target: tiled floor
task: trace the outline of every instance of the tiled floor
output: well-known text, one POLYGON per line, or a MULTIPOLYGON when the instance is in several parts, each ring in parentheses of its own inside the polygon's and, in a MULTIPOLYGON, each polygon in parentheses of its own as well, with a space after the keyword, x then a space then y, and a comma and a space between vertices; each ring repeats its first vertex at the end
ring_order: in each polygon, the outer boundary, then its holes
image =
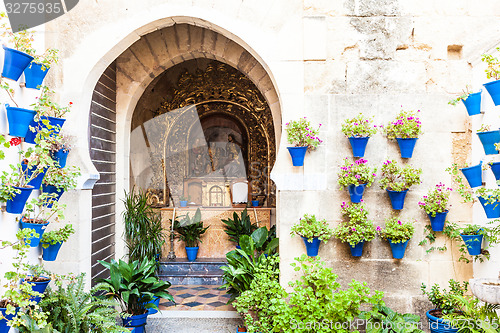
POLYGON ((229 299, 230 295, 226 294, 225 289, 219 289, 220 285, 178 285, 167 289, 174 298, 176 304, 174 304, 170 301, 162 299, 160 302, 160 310, 164 311, 165 310, 194 310, 217 311, 234 311, 234 308, 230 305, 226 304, 229 299))

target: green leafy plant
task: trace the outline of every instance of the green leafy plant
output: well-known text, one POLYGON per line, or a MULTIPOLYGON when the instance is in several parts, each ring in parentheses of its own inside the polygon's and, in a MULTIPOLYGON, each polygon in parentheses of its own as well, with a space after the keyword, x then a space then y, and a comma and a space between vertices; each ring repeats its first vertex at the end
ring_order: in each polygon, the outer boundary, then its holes
POLYGON ((162 226, 162 220, 160 212, 149 205, 146 193, 142 191, 135 192, 133 188, 129 194, 125 193, 125 198, 123 201, 125 208, 123 215, 125 226, 124 234, 129 256, 129 260, 133 261, 145 258, 149 260, 154 260, 161 254, 163 246, 165 242, 165 232, 162 226))
POLYGON ((412 186, 421 183, 421 179, 420 176, 423 171, 419 168, 414 168, 409 164, 403 166, 399 166, 397 162, 393 160, 387 160, 383 165, 381 169, 382 173, 382 178, 380 181, 380 188, 395 191, 403 191, 408 189, 412 186))
POLYGON ((239 240, 242 235, 251 235, 257 228, 257 223, 251 223, 250 217, 247 212, 246 208, 241 212, 241 217, 235 212, 233 212, 233 218, 226 219, 222 219, 221 222, 225 224, 224 228, 226 233, 229 237, 229 240, 239 245, 239 240))
POLYGON ((304 214, 304 216, 299 219, 299 222, 291 227, 291 236, 298 235, 305 238, 310 242, 312 242, 313 238, 318 238, 326 244, 333 234, 333 231, 330 227, 325 219, 321 220, 318 220, 315 215, 304 214))
POLYGON ((72 149, 72 145, 74 137, 61 133, 59 133, 47 139, 47 140, 49 144, 49 149, 52 154, 61 150, 66 153, 67 152, 68 152, 72 149))
POLYGON ((338 173, 338 183, 342 190, 346 187, 352 184, 358 186, 361 184, 366 184, 367 187, 371 186, 376 176, 375 171, 376 173, 377 168, 375 167, 371 168, 367 163, 368 161, 364 159, 359 159, 355 162, 351 162, 348 158, 344 158, 344 165, 339 168, 341 169, 338 173))
POLYGON ((458 296, 464 296, 467 291, 468 287, 468 282, 464 281, 463 284, 452 279, 450 279, 448 283, 449 283, 449 290, 443 289, 437 284, 435 284, 429 288, 422 282, 421 289, 423 295, 427 296, 428 299, 433 305, 437 311, 433 316, 440 318, 444 315, 453 313, 459 311, 460 302, 455 298, 458 296))
MULTIPOLYGON (((487 54, 483 54, 482 57, 482 61, 486 63, 487 67, 485 71, 486 72, 486 76, 488 79, 492 79, 499 80, 500 78, 500 61, 495 57, 491 55, 487 54)), ((500 47, 497 47, 497 51, 500 51, 500 47)))
POLYGON ((180 221, 174 221, 174 229, 176 232, 179 239, 184 242, 187 247, 196 247, 201 240, 201 236, 205 233, 210 226, 204 227, 201 218, 201 212, 198 207, 192 219, 189 217, 189 213, 182 217, 180 221))
MULTIPOLYGON (((63 118, 65 114, 69 112, 71 107, 73 103, 69 101, 68 106, 62 106, 55 102, 53 100, 55 93, 54 91, 45 86, 41 86, 41 95, 37 98, 37 102, 31 105, 37 113, 37 119, 42 116, 46 117, 50 117, 63 118)), ((49 126, 49 121, 44 121, 45 126, 49 126)))
POLYGON ((386 220, 385 229, 377 225, 377 232, 380 237, 387 240, 390 240, 394 243, 402 243, 412 238, 415 231, 415 228, 412 221, 404 222, 400 221, 397 217, 393 217, 386 220))
POLYGON ((8 40, 8 44, 12 47, 17 50, 28 54, 32 56, 35 54, 35 50, 32 44, 34 40, 34 35, 33 31, 26 29, 22 25, 18 26, 19 30, 16 34, 13 32, 9 22, 7 14, 4 12, 0 12, 0 35, 8 40))
POLYGON ((179 196, 179 200, 182 201, 188 201, 190 200, 190 196, 186 196, 183 195, 179 196))
POLYGON ((407 111, 402 109, 397 116, 395 120, 391 121, 385 128, 386 135, 389 139, 402 138, 418 138, 422 133, 421 121, 418 116, 419 110, 415 111, 411 110, 407 111))
POLYGON ((337 226, 334 231, 333 235, 343 243, 348 243, 351 247, 363 241, 370 241, 374 239, 376 235, 376 229, 372 222, 368 220, 368 212, 363 203, 355 204, 357 203, 350 203, 343 202, 341 206, 341 211, 343 216, 346 220, 337 226))
POLYGON ((373 117, 365 117, 361 112, 355 118, 345 119, 342 125, 342 130, 343 134, 347 137, 369 137, 377 133, 378 130, 377 125, 373 125, 373 117))
POLYGON ((450 313, 444 316, 445 319, 453 323, 453 325, 460 333, 499 333, 500 318, 497 311, 500 309, 500 305, 494 305, 486 303, 483 303, 473 296, 466 295, 464 296, 455 296, 459 311, 450 313))
POLYGON ((448 211, 448 206, 449 197, 453 189, 445 186, 445 184, 439 183, 434 188, 429 190, 427 195, 422 197, 423 202, 419 202, 418 204, 420 208, 424 209, 426 213, 434 217, 436 216, 436 213, 442 213, 448 211))
POLYGON ((473 198, 472 192, 469 186, 465 184, 462 176, 460 172, 458 164, 455 163, 451 165, 453 166, 447 168, 446 170, 452 177, 454 181, 458 186, 457 192, 459 193, 462 198, 464 203, 469 202, 473 202, 474 200, 474 196, 473 198))
MULTIPOLYGON (((293 145, 296 147, 308 147, 308 149, 314 150, 319 144, 323 142, 318 136, 319 132, 319 128, 317 129, 313 129, 311 123, 304 117, 298 120, 294 120, 286 123, 286 129, 288 143, 293 145)), ((321 127, 321 124, 318 125, 321 127)))
POLYGON ((424 331, 420 329, 420 316, 408 313, 404 314, 401 314, 384 305, 378 304, 373 306, 372 311, 363 311, 358 318, 366 320, 366 333, 424 333, 424 331))
POLYGON ((473 93, 471 87, 468 85, 466 85, 466 87, 459 96, 449 101, 448 104, 455 106, 462 100, 466 100, 467 99, 469 95, 473 93))
POLYGON ((167 291, 171 284, 169 282, 160 280, 155 276, 156 261, 145 259, 141 261, 137 260, 129 263, 119 260, 117 263, 114 259, 111 262, 99 261, 102 265, 110 271, 110 279, 100 279, 98 284, 95 288, 96 291, 102 291, 106 292, 105 297, 109 299, 114 299, 119 302, 123 312, 132 315, 140 315, 146 313, 149 308, 159 309, 151 302, 157 297, 167 299, 174 302, 173 298, 167 291))
POLYGON ((481 127, 477 130, 477 133, 486 132, 491 130, 490 127, 491 129, 490 125, 482 124, 481 123, 481 127))
POLYGON ((53 166, 55 167, 49 167, 43 179, 42 183, 46 185, 51 185, 55 187, 59 190, 67 191, 73 189, 77 188, 77 178, 81 175, 80 168, 73 166, 67 166, 64 168, 60 168, 53 166))
POLYGON ((32 223, 43 224, 47 222, 54 216, 56 217, 56 221, 64 219, 64 210, 67 205, 61 204, 54 199, 58 196, 54 193, 43 193, 26 203, 24 213, 22 220, 25 222, 32 223), (52 204, 50 208, 48 204, 52 204))
POLYGON ((65 226, 59 229, 45 232, 42 237, 41 240, 41 244, 43 248, 47 248, 51 245, 54 245, 58 243, 66 242, 69 238, 71 235, 75 233, 75 231, 73 228, 72 224, 66 224, 65 226))
MULTIPOLYGON (((5 154, 2 148, 10 148, 11 144, 10 141, 7 141, 5 135, 1 134, 0 135, 0 160, 6 159, 5 158, 5 154)), ((10 140, 15 139, 17 138, 13 138, 10 140)))

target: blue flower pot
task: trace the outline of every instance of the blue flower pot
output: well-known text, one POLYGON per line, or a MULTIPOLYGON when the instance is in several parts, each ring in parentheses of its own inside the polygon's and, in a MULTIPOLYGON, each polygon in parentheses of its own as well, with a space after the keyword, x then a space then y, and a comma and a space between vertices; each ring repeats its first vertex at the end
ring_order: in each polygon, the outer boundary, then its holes
POLYGON ((460 234, 463 240, 467 247, 468 253, 471 255, 480 255, 481 253, 481 249, 482 245, 483 235, 464 235, 460 234))
POLYGON ((319 248, 321 241, 319 238, 315 237, 312 240, 312 242, 309 242, 308 239, 309 238, 303 237, 302 238, 306 247, 306 251, 308 256, 313 257, 318 255, 319 248))
POLYGON ((431 227, 433 231, 439 231, 437 232, 443 231, 446 219, 446 217, 449 211, 448 210, 444 212, 437 212, 435 216, 433 218, 432 214, 428 214, 429 220, 430 218, 431 227))
POLYGON ((25 204, 34 188, 31 186, 26 188, 18 187, 14 187, 14 188, 19 190, 22 192, 18 194, 14 194, 12 199, 11 200, 7 200, 6 205, 6 211, 7 213, 16 214, 21 214, 23 211, 25 204))
POLYGON ((185 247, 186 252, 188 261, 190 261, 192 262, 196 260, 199 248, 200 247, 185 247))
POLYGON ((30 244, 31 247, 38 247, 41 239, 46 228, 49 223, 50 222, 48 222, 44 224, 40 224, 25 222, 21 221, 20 224, 21 225, 21 229, 26 229, 28 228, 33 230, 40 236, 30 238, 31 241, 30 244))
POLYGON ((42 257, 44 261, 55 261, 57 257, 59 251, 63 243, 64 242, 59 242, 55 244, 51 245, 49 243, 47 248, 43 247, 43 243, 40 244, 42 244, 42 248, 43 254, 42 252, 42 257))
POLYGON ((353 154, 353 157, 364 157, 365 152, 368 141, 370 137, 349 137, 349 142, 350 142, 353 154))
POLYGON ((492 171, 497 181, 500 180, 500 162, 490 162, 489 164, 492 171))
POLYGON ((357 186, 353 184, 349 184, 351 185, 348 185, 348 191, 350 196, 351 202, 356 203, 360 203, 362 199, 362 197, 366 187, 366 184, 361 184, 357 186))
MULTIPOLYGON (((29 282, 32 286, 32 290, 42 294, 44 293, 47 287, 51 280, 50 281, 50 277, 48 281, 40 282, 29 282)), ((36 303, 40 302, 41 298, 41 296, 36 296, 30 297, 30 300, 35 301, 36 303)), ((49 277, 41 276, 47 278, 49 277)))
POLYGON ((10 329, 10 327, 7 322, 11 320, 16 316, 18 309, 16 309, 16 313, 14 314, 6 314, 7 309, 5 308, 0 308, 0 313, 1 311, 2 315, 4 318, 0 320, 0 333, 8 333, 10 329))
POLYGON ((392 252, 393 258, 396 259, 402 259, 404 256, 406 248, 408 244, 409 240, 407 240, 404 242, 397 243, 393 243, 392 240, 388 239, 392 252))
POLYGON ((364 241, 358 243, 354 246, 353 246, 349 244, 350 248, 351 254, 353 257, 361 257, 362 255, 363 248, 364 244, 364 241))
MULTIPOLYGON (((33 186, 35 190, 36 190, 40 189, 43 179, 48 168, 46 166, 43 171, 39 173, 38 174, 35 178, 31 179, 28 183, 28 185, 33 186)), ((35 171, 38 167, 37 166, 31 167, 26 171, 27 165, 23 163, 21 163, 21 167, 23 172, 27 172, 26 173, 29 178, 35 171)))
POLYGON ((496 150, 496 149, 494 145, 495 143, 499 143, 500 141, 500 130, 494 130, 492 131, 480 132, 476 133, 478 136, 483 146, 486 155, 492 155, 500 153, 496 150))
POLYGON ((42 192, 44 193, 51 194, 55 193, 57 196, 47 204, 48 209, 49 208, 53 208, 52 207, 54 201, 59 201, 59 200, 64 192, 64 189, 59 189, 56 187, 52 185, 50 185, 42 184, 42 192))
POLYGON ((51 68, 45 68, 45 70, 42 69, 42 64, 31 62, 31 64, 24 70, 25 80, 25 85, 27 88, 40 89, 39 86, 41 86, 46 75, 47 75, 48 71, 51 68))
POLYGON ((48 129, 47 125, 44 124, 42 120, 48 120, 51 127, 49 137, 53 137, 59 133, 66 119, 53 117, 43 117, 37 122, 31 120, 30 126, 35 128, 35 132, 29 131, 26 135, 25 142, 33 144, 35 143, 35 139, 39 129, 48 129))
POLYGON ((287 147, 292 159, 292 162, 293 166, 303 166, 305 154, 306 154, 308 147, 306 146, 304 147, 287 147))
POLYGON ((495 106, 500 105, 500 80, 496 80, 498 81, 495 81, 483 84, 490 95, 495 105, 495 106))
POLYGON ((29 130, 29 125, 33 120, 36 114, 35 111, 22 108, 10 107, 9 104, 5 104, 7 115, 9 127, 9 135, 16 137, 20 137, 25 138, 29 130))
MULTIPOLYGON (((160 301, 160 297, 155 297, 155 299, 147 303, 152 303, 159 307, 160 301)), ((148 314, 150 315, 158 313, 158 309, 153 308, 149 308, 148 310, 148 314)))
POLYGON ((477 187, 482 185, 482 162, 481 162, 477 165, 460 169, 467 180, 471 188, 477 187))
POLYGON ((481 108, 481 92, 477 92, 477 93, 470 94, 466 99, 462 99, 463 104, 465 105, 468 115, 471 116, 476 115, 481 113, 480 106, 481 108))
POLYGON ((51 154, 52 159, 58 164, 59 168, 64 168, 66 165, 67 159, 69 152, 69 150, 67 150, 61 149, 57 151, 52 153, 51 154))
POLYGON ((185 200, 180 200, 180 207, 187 207, 187 203, 189 203, 185 200))
POLYGON ((402 210, 404 206, 404 204, 405 198, 408 191, 408 189, 407 189, 403 191, 394 191, 386 189, 387 192, 391 201, 392 208, 395 210, 402 210))
POLYGON ((134 333, 135 332, 144 332, 144 328, 147 322, 148 311, 144 314, 140 315, 136 315, 130 316, 126 318, 122 317, 123 325, 125 327, 135 327, 134 333))
POLYGON ((479 200, 484 210, 487 217, 488 218, 500 218, 500 202, 496 201, 498 202, 489 203, 487 199, 485 199, 482 197, 478 197, 479 200))
POLYGON ((457 333, 459 330, 450 325, 452 324, 450 322, 434 316, 430 314, 430 312, 435 310, 430 310, 426 313, 427 319, 428 317, 429 328, 431 332, 432 333, 457 333))
POLYGON ((2 74, 3 77, 16 81, 18 80, 25 69, 31 62, 34 58, 26 53, 4 46, 3 47, 5 53, 4 58, 4 62, 2 74))
POLYGON ((252 203, 252 207, 259 207, 259 202, 260 204, 259 200, 252 200, 251 203, 252 203))
POLYGON ((398 144, 400 149, 401 157, 404 158, 411 158, 413 153, 414 148, 418 138, 396 138, 398 144))

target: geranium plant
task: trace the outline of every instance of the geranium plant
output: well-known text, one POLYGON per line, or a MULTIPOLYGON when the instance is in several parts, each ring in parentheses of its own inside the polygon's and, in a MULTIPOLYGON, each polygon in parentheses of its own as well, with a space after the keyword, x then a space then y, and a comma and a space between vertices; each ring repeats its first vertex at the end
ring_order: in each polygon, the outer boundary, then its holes
POLYGON ((48 248, 50 244, 51 245, 54 245, 58 243, 66 242, 69 238, 71 235, 75 233, 75 231, 73 228, 72 224, 66 224, 65 226, 59 229, 45 232, 42 237, 41 242, 43 248, 48 248))
POLYGON ((62 133, 58 133, 58 134, 54 136, 47 139, 47 140, 49 144, 49 149, 51 153, 54 153, 58 151, 68 152, 72 149, 73 137, 62 133))
POLYGON ((463 297, 467 291, 468 287, 468 282, 464 281, 462 286, 459 282, 452 279, 449 282, 449 292, 443 288, 442 291, 438 284, 434 284, 428 291, 428 288, 423 282, 421 286, 422 293, 428 297, 428 299, 434 306, 437 311, 434 315, 437 317, 459 311, 459 301, 457 297, 463 297))
MULTIPOLYGON (((310 121, 308 121, 306 117, 296 120, 286 123, 286 130, 287 134, 288 142, 296 147, 308 147, 308 149, 314 150, 319 144, 323 142, 318 136, 319 132, 319 128, 317 129, 312 128, 310 121)), ((321 127, 321 124, 318 125, 321 127)))
POLYGON ((389 240, 394 243, 403 243, 412 238, 415 231, 415 228, 412 221, 403 222, 395 217, 393 217, 386 220, 385 227, 377 226, 376 230, 379 236, 384 239, 389 240))
POLYGON ((342 165, 338 174, 338 183, 342 189, 352 184, 357 186, 361 184, 366 184, 367 187, 371 186, 376 176, 375 171, 376 173, 377 167, 370 167, 367 163, 368 161, 364 159, 360 159, 352 163, 348 158, 345 157, 343 167, 342 165))
POLYGON ((389 139, 402 138, 418 138, 422 133, 421 122, 418 116, 419 110, 416 111, 410 110, 407 111, 402 109, 394 121, 389 122, 385 129, 386 134, 389 139))
MULTIPOLYGON (((482 57, 482 61, 487 63, 487 67, 485 71, 486 73, 487 78, 490 79, 500 80, 500 61, 495 57, 491 55, 487 54, 483 54, 482 57)), ((497 51, 500 51, 500 47, 496 47, 497 51)))
POLYGON ((312 242, 313 238, 318 238, 326 244, 333 234, 333 231, 330 227, 325 219, 321 220, 317 219, 315 215, 304 214, 304 216, 299 219, 299 223, 296 224, 291 227, 291 236, 298 235, 305 238, 310 242, 312 242))
POLYGON ((49 221, 50 217, 56 216, 56 220, 59 219, 64 219, 64 215, 63 215, 66 205, 60 203, 56 200, 57 194, 53 193, 42 193, 37 197, 26 203, 25 210, 22 220, 25 222, 43 224, 49 221), (52 203, 51 207, 49 207, 49 203, 52 203))
POLYGON ((373 117, 366 117, 361 113, 356 116, 356 117, 344 120, 344 122, 342 125, 342 131, 346 137, 369 137, 377 133, 378 129, 377 125, 373 124, 373 117))
POLYGON ((480 127, 477 131, 477 133, 487 132, 491 130, 490 127, 491 129, 490 125, 483 124, 482 123, 480 127))
POLYGON ((449 101, 448 104, 455 106, 462 100, 466 100, 471 93, 472 95, 472 91, 470 86, 468 85, 467 84, 465 90, 463 90, 461 94, 455 98, 449 101))
MULTIPOLYGON (((55 92, 45 86, 41 86, 41 95, 37 98, 37 102, 31 105, 37 113, 37 117, 42 117, 40 116, 49 117, 63 118, 65 114, 69 112, 71 107, 73 103, 69 102, 68 106, 62 106, 52 100, 55 92)), ((48 121, 46 125, 49 125, 48 121)))
POLYGON ((434 217, 436 216, 436 213, 442 213, 448 211, 448 203, 450 195, 453 189, 440 182, 433 189, 429 190, 428 194, 421 199, 423 200, 418 203, 420 208, 424 209, 426 213, 434 217))
POLYGON ((47 171, 42 182, 43 184, 55 186, 59 190, 63 189, 65 191, 76 188, 77 184, 76 180, 81 174, 80 169, 74 166, 70 166, 64 168, 50 167, 47 171))
POLYGON ((383 165, 381 169, 382 173, 382 178, 380 181, 380 188, 395 191, 403 191, 409 189, 413 185, 422 183, 421 182, 420 176, 423 171, 419 168, 414 168, 409 164, 403 166, 399 166, 397 162, 393 160, 387 160, 383 165))
POLYGON ((355 204, 357 203, 350 203, 342 202, 341 209, 342 214, 347 221, 343 222, 336 227, 334 231, 334 236, 344 243, 349 243, 349 245, 354 246, 363 241, 370 241, 374 239, 376 235, 376 229, 372 222, 368 220, 368 212, 363 203, 355 204))

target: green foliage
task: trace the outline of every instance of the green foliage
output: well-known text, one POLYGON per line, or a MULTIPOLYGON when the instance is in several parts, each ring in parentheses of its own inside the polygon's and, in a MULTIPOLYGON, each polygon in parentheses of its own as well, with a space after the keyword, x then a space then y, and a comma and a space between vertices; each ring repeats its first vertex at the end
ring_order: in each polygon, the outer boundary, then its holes
MULTIPOLYGON (((319 128, 314 130, 311 125, 310 121, 306 120, 308 118, 304 117, 297 120, 291 121, 286 123, 286 127, 287 137, 288 143, 292 144, 296 147, 303 147, 307 146, 309 149, 314 150, 319 144, 323 142, 318 136, 319 132, 319 128)), ((321 124, 318 125, 321 127, 321 124)))
POLYGON ((455 183, 457 183, 458 187, 457 193, 458 192, 461 196, 462 198, 464 203, 469 202, 473 202, 474 200, 471 189, 468 185, 466 185, 461 174, 461 172, 459 172, 459 168, 457 164, 453 163, 451 167, 448 167, 446 170, 452 177, 455 183))
POLYGON ((72 224, 68 224, 63 227, 59 229, 45 232, 42 237, 41 242, 42 247, 47 249, 50 245, 54 245, 58 243, 66 242, 69 238, 71 235, 75 233, 75 231, 73 228, 72 224))
POLYGON ((325 219, 321 220, 318 220, 315 215, 304 214, 304 216, 299 219, 299 223, 296 224, 291 227, 291 236, 298 235, 307 238, 309 242, 312 242, 312 239, 316 237, 322 241, 327 243, 329 239, 333 236, 333 231, 330 227, 325 219))
MULTIPOLYGON (((499 80, 500 78, 500 62, 497 58, 492 56, 492 55, 487 54, 483 54, 482 57, 482 61, 487 63, 487 67, 485 71, 486 72, 486 76, 488 79, 492 79, 499 80)), ((500 51, 500 47, 497 47, 497 51, 500 51)))
POLYGON ((429 301, 434 305, 435 309, 440 310, 444 315, 459 311, 460 303, 455 296, 463 296, 467 291, 468 286, 468 282, 464 281, 462 285, 458 282, 450 278, 449 282, 449 290, 443 289, 437 284, 434 284, 428 291, 428 287, 422 282, 421 289, 423 295, 427 296, 429 301))
POLYGON ((133 188, 129 194, 125 193, 125 198, 123 201, 125 208, 123 215, 125 225, 125 229, 124 233, 130 261, 140 260, 146 258, 153 261, 161 253, 163 244, 165 243, 165 233, 162 226, 162 221, 160 212, 151 207, 148 203, 148 198, 145 192, 141 191, 135 193, 133 188))
POLYGON ((370 241, 374 239, 376 235, 376 229, 372 222, 368 220, 368 212, 363 203, 355 204, 357 203, 350 203, 350 204, 343 202, 341 206, 341 210, 343 217, 347 220, 338 225, 335 229, 333 235, 342 242, 347 243, 352 246, 354 246, 360 242, 365 241, 370 241))
POLYGON ((371 311, 365 311, 361 313, 360 318, 366 320, 366 333, 423 333, 425 332, 419 329, 420 320, 420 316, 412 314, 401 314, 392 310, 388 307, 383 305, 378 304, 373 307, 371 311))
POLYGON ((145 258, 142 262, 138 260, 128 263, 121 260, 117 262, 112 259, 110 263, 103 261, 99 261, 102 265, 110 271, 110 279, 99 279, 99 283, 96 287, 96 291, 102 291, 106 292, 105 296, 109 299, 114 299, 119 302, 123 312, 133 315, 140 315, 146 313, 148 308, 153 308, 157 309, 157 306, 152 303, 147 303, 152 301, 157 297, 167 299, 174 302, 173 298, 167 291, 171 284, 168 282, 160 280, 155 276, 156 262, 145 258))
POLYGON ((490 125, 483 124, 482 123, 480 127, 477 131, 477 133, 487 132, 491 130, 490 127, 491 129, 490 125))
MULTIPOLYGON (((37 113, 37 119, 42 116, 46 117, 50 117, 63 118, 68 111, 69 113, 72 103, 71 101, 67 106, 64 107, 53 101, 54 96, 55 92, 47 87, 42 85, 40 93, 36 103, 32 104, 33 108, 37 113)), ((48 121, 46 125, 49 125, 48 121)))
POLYGON ((17 50, 28 54, 34 57, 35 50, 32 44, 34 40, 34 32, 27 29, 23 30, 21 29, 26 26, 21 25, 17 27, 20 31, 16 33, 13 32, 9 23, 8 17, 5 12, 0 12, 0 36, 7 39, 9 46, 17 50))
POLYGON ((10 148, 10 142, 6 140, 5 135, 1 134, 0 135, 0 160, 2 160, 5 158, 5 154, 2 148, 10 148))
POLYGON ((366 117, 360 112, 355 118, 345 119, 342 125, 342 130, 343 134, 347 137, 369 137, 377 133, 378 130, 377 125, 373 125, 373 117, 366 117))
POLYGON ((402 109, 395 119, 388 124, 385 129, 386 134, 389 139, 402 138, 418 138, 422 133, 421 122, 418 116, 419 110, 416 112, 412 110, 406 111, 402 109))
POLYGON ((57 194, 53 193, 43 193, 26 203, 23 217, 23 221, 31 223, 44 223, 50 220, 51 217, 56 216, 56 220, 60 219, 60 220, 64 219, 64 215, 63 215, 66 205, 59 203, 56 199, 57 194), (51 202, 52 206, 48 207, 51 202))
POLYGON ((459 333, 499 333, 500 318, 497 311, 500 309, 500 305, 494 305, 486 303, 483 303, 476 298, 471 296, 457 296, 455 297, 458 307, 459 312, 453 312, 444 316, 444 318, 452 322, 454 327, 457 328, 459 333))
POLYGON ((412 221, 404 222, 400 221, 395 216, 386 220, 385 228, 377 227, 377 231, 380 237, 384 239, 390 240, 394 243, 402 243, 412 238, 415 231, 415 228, 412 221))
POLYGON ((80 168, 73 166, 67 166, 64 168, 60 168, 53 166, 54 167, 49 167, 43 179, 43 184, 55 186, 58 190, 62 190, 67 191, 76 188, 77 184, 76 179, 81 175, 80 168))
POLYGON ((380 181, 380 186, 382 189, 386 189, 394 191, 403 191, 410 188, 413 185, 422 183, 420 176, 423 171, 419 168, 414 168, 409 164, 403 166, 399 166, 397 162, 393 160, 387 160, 383 165, 381 169, 382 173, 382 178, 380 181))
POLYGON ((436 215, 436 213, 442 213, 448 210, 447 206, 452 189, 446 186, 445 184, 439 183, 433 189, 429 190, 427 196, 423 196, 423 202, 418 203, 420 208, 424 209, 426 213, 432 215, 434 218, 436 215))
POLYGON ((47 139, 49 145, 49 149, 51 153, 54 153, 61 150, 64 152, 69 152, 72 148, 73 137, 62 133, 57 133, 57 134, 47 139))
POLYGON ((57 288, 53 290, 49 287, 40 303, 41 310, 46 312, 48 316, 46 321, 51 325, 47 331, 36 331, 29 321, 25 322, 24 326, 20 328, 20 333, 37 332, 67 333, 74 332, 116 333, 129 331, 116 324, 116 319, 119 313, 114 309, 117 304, 114 300, 109 300, 92 296, 97 291, 94 289, 89 292, 85 292, 84 279, 85 274, 81 274, 76 277, 68 277, 66 281, 58 280, 56 284, 57 288))
POLYGON ((463 90, 461 94, 455 98, 449 101, 448 104, 455 106, 462 100, 466 100, 471 93, 472 95, 472 91, 470 86, 468 85, 467 84, 465 90, 463 90))
POLYGON ((368 161, 364 159, 359 159, 353 163, 347 158, 345 157, 343 167, 342 165, 338 174, 338 183, 342 190, 346 187, 352 184, 357 186, 361 184, 366 184, 367 187, 371 186, 374 181, 376 175, 375 173, 377 169, 376 167, 370 168, 367 163, 368 161))
POLYGON ((177 236, 180 240, 185 242, 185 246, 190 247, 196 247, 201 240, 201 236, 205 233, 210 226, 204 227, 201 218, 201 212, 198 207, 192 219, 189 217, 189 213, 182 217, 181 221, 174 220, 174 229, 177 234, 177 236))
POLYGON ((235 212, 233 212, 233 218, 225 219, 220 220, 225 224, 224 228, 227 235, 229 236, 229 240, 238 244, 239 244, 239 238, 243 235, 251 235, 257 228, 257 223, 251 223, 250 217, 247 212, 246 208, 241 212, 241 217, 235 212))

